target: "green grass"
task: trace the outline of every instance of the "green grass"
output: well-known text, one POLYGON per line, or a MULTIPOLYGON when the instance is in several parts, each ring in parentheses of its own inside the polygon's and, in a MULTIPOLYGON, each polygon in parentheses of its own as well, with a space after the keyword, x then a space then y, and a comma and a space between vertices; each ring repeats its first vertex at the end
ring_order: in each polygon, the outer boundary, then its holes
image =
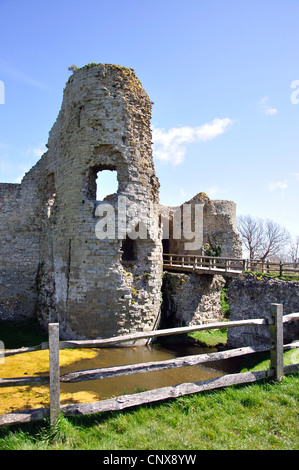
POLYGON ((224 328, 220 329, 212 329, 193 332, 188 334, 188 338, 189 337, 195 340, 195 343, 197 343, 203 346, 212 347, 218 346, 221 345, 225 345, 227 342, 227 328, 224 328))
MULTIPOLYGON (((241 372, 254 371, 259 371, 266 370, 270 369, 270 364, 269 353, 265 352, 266 353, 258 353, 253 355, 245 356, 242 362, 241 372)), ((285 351, 283 355, 283 362, 284 366, 287 366, 293 364, 299 363, 299 349, 293 349, 285 351)))
POLYGON ((244 271, 245 274, 251 274, 255 276, 256 277, 268 279, 281 280, 297 282, 299 281, 299 276, 295 274, 283 274, 281 277, 279 272, 274 272, 266 273, 255 271, 244 271))
MULTIPOLYGON (((213 347, 221 345, 222 346, 226 345, 227 341, 227 328, 223 328, 219 329, 212 329, 200 331, 193 332, 188 334, 188 337, 193 339, 196 343, 200 345, 209 347, 213 347)), ((221 306, 225 319, 229 319, 230 311, 227 294, 227 288, 223 288, 221 291, 221 299, 220 297, 221 306)))

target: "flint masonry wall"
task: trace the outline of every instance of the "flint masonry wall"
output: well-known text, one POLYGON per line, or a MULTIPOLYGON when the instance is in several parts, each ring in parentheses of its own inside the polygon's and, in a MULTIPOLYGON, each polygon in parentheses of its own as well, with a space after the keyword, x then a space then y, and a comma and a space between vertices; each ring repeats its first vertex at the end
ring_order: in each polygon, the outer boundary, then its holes
MULTIPOLYGON (((299 306, 299 282, 274 280, 261 278, 259 279, 252 275, 244 275, 243 277, 234 279, 230 284, 227 292, 229 305, 231 311, 230 318, 231 321, 257 318, 263 318, 270 319, 270 303, 279 303, 283 304, 284 314, 298 312, 299 306)), ((262 326, 241 327, 228 329, 228 346, 231 348, 268 344, 270 343, 269 326, 262 326)), ((291 322, 284 325, 284 343, 286 344, 298 338, 299 332, 299 327, 298 322, 291 322)))
MULTIPOLYGON (((217 200, 212 200, 204 193, 199 193, 189 201, 184 203, 191 206, 191 222, 190 227, 193 232, 196 226, 194 206, 197 204, 203 206, 203 221, 202 225, 203 235, 203 245, 207 244, 212 248, 216 246, 221 246, 221 256, 226 257, 231 257, 242 258, 242 246, 240 238, 236 228, 236 205, 233 201, 217 200)), ((177 210, 181 214, 181 218, 183 223, 183 205, 178 207, 169 207, 160 205, 160 211, 161 215, 170 234, 172 236, 173 230, 173 215, 177 210)), ((171 236, 169 241, 169 253, 192 254, 202 254, 201 249, 196 251, 186 250, 185 246, 186 240, 183 236, 179 239, 175 239, 171 236)))
POLYGON ((164 323, 164 327, 175 327, 193 325, 218 321, 222 321, 224 315, 221 308, 220 298, 222 289, 225 285, 225 281, 222 276, 204 275, 181 273, 168 273, 164 273, 162 291, 163 291, 162 320, 164 323))
POLYGON ((44 217, 46 180, 40 178, 45 159, 41 159, 40 161, 23 180, 23 184, 0 184, 0 306, 0 319, 19 319, 32 316, 35 310, 37 299, 36 282, 36 276, 39 264, 41 231, 44 217))

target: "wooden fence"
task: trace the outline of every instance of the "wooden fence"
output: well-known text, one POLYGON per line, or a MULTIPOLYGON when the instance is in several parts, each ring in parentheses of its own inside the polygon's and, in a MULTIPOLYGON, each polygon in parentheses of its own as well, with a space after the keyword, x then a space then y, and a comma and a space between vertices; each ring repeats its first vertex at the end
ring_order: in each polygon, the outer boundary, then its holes
POLYGON ((252 382, 270 377, 279 381, 285 373, 299 371, 299 363, 283 367, 283 353, 284 349, 299 347, 299 340, 284 346, 283 341, 283 323, 299 320, 299 312, 283 316, 283 304, 270 304, 270 319, 255 319, 212 323, 187 327, 158 330, 145 333, 137 333, 124 336, 93 340, 59 341, 59 323, 49 323, 49 342, 33 347, 5 351, 5 356, 44 349, 49 349, 49 377, 30 377, 6 378, 0 379, 0 387, 6 387, 32 385, 49 383, 50 393, 50 404, 49 408, 32 409, 0 415, 0 426, 22 423, 50 417, 51 426, 55 423, 60 412, 65 416, 82 415, 107 411, 120 410, 134 406, 167 399, 231 385, 252 382), (63 348, 100 348, 140 340, 179 334, 184 334, 200 330, 251 326, 254 325, 267 325, 270 331, 271 346, 245 347, 219 352, 182 357, 169 360, 134 364, 73 372, 60 376, 59 361, 59 350, 63 348), (126 375, 162 370, 179 367, 191 366, 218 360, 228 359, 263 351, 270 351, 270 369, 265 371, 230 374, 194 383, 185 383, 129 395, 125 395, 92 403, 60 405, 60 382, 77 382, 87 380, 95 380, 126 375))
POLYGON ((299 276, 299 263, 290 263, 279 261, 281 262, 273 262, 258 260, 245 260, 244 266, 244 270, 249 271, 255 271, 263 273, 269 273, 267 274, 275 273, 280 276, 285 275, 295 276, 299 276))

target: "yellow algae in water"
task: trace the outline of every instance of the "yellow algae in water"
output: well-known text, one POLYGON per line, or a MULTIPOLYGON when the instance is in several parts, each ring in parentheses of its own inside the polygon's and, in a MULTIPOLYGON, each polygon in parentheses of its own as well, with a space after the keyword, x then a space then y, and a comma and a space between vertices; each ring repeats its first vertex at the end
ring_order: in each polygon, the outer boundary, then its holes
MULTIPOLYGON (((0 388, 0 414, 29 409, 49 406, 49 387, 47 384, 38 386, 28 386, 8 387, 0 388)), ((0 378, 11 378, 42 375, 49 376, 49 350, 43 350, 6 357, 4 363, 0 365, 0 378)), ((95 358, 98 352, 94 349, 66 349, 60 351, 60 367, 64 367, 83 359, 95 358)), ((61 403, 71 403, 88 402, 97 399, 97 395, 91 392, 82 392, 72 393, 60 393, 61 403)))

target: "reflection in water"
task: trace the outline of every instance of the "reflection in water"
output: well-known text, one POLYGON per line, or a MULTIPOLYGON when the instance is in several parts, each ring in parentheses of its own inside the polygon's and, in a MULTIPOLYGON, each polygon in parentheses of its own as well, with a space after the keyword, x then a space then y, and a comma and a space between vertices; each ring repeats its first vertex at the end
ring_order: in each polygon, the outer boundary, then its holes
MULTIPOLYGON (((221 376, 225 374, 222 370, 216 369, 217 363, 212 365, 206 364, 196 366, 184 367, 174 369, 144 373, 126 376, 74 383, 61 383, 61 392, 74 393, 80 391, 87 391, 97 393, 99 401, 101 399, 163 387, 188 382, 195 382, 221 376)), ((172 348, 147 346, 141 347, 115 348, 99 349, 97 357, 90 359, 83 359, 68 366, 62 367, 60 371, 61 375, 74 371, 146 362, 160 361, 178 357, 208 352, 205 349, 194 346, 183 345, 183 346, 172 348)))

